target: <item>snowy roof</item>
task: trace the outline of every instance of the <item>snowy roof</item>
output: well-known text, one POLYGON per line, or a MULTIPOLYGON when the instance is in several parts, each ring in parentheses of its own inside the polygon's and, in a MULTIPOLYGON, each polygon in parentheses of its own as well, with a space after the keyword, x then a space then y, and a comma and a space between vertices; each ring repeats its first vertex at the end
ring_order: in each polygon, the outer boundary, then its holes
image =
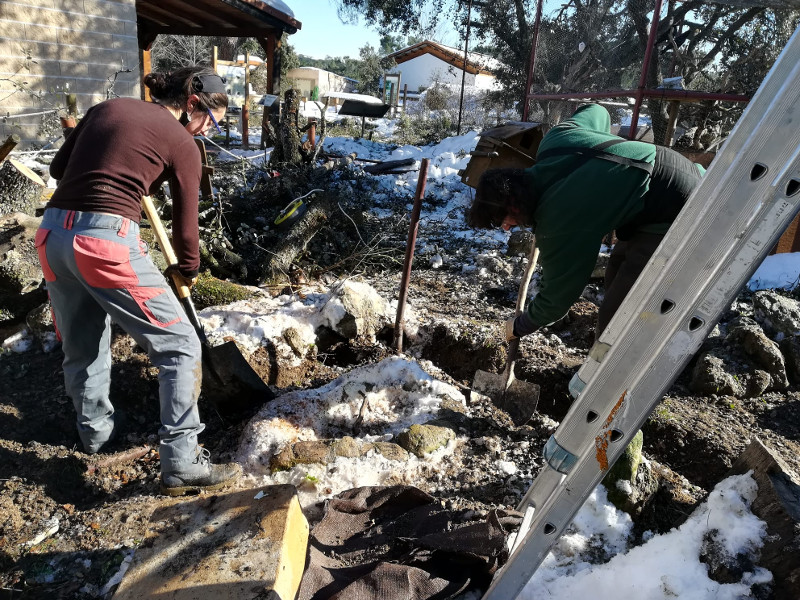
MULTIPOLYGON (((420 56, 424 54, 430 54, 459 68, 463 68, 464 58, 464 51, 431 41, 426 40, 387 55, 386 59, 392 59, 399 64, 420 56)), ((491 70, 499 67, 499 61, 487 55, 468 51, 466 71, 472 74, 492 74, 491 70)))

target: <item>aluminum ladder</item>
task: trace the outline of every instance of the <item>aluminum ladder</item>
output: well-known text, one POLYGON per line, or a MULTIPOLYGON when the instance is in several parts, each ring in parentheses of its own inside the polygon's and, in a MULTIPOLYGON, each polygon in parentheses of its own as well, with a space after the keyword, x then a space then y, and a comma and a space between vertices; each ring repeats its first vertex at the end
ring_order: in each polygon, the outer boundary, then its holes
POLYGON ((498 572, 482 600, 511 600, 516 598, 590 494, 629 443, 719 319, 800 210, 800 29, 796 30, 712 164, 605 331, 589 352, 589 357, 570 383, 570 392, 577 398, 544 449, 545 464, 518 507, 525 515, 507 564, 498 572))

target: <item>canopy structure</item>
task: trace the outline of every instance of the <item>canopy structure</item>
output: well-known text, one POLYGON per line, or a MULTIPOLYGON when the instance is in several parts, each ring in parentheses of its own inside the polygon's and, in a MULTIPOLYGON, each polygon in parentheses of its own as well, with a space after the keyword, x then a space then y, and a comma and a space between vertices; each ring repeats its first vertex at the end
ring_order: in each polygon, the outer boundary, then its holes
POLYGON ((295 19, 293 13, 282 1, 269 0, 136 0, 136 7, 139 47, 143 50, 149 49, 158 34, 245 37, 266 38, 273 35, 279 39, 283 33, 294 34, 301 28, 301 23, 295 19))
MULTIPOLYGON (((296 33, 302 26, 289 7, 280 0, 136 0, 137 28, 138 44, 142 55, 140 62, 143 74, 152 71, 150 49, 158 34, 197 36, 255 37, 265 51, 264 59, 272 73, 267 82, 267 94, 274 94, 279 88, 280 68, 275 56, 282 35, 296 33)), ((149 99, 149 90, 143 88, 143 99, 149 99)), ((265 111, 265 120, 269 111, 265 111)))

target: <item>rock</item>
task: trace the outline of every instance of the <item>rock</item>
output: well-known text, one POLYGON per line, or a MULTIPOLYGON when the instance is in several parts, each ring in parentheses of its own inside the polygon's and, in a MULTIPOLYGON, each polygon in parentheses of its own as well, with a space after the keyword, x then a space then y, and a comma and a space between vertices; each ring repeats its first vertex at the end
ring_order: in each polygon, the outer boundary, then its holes
POLYGON ((291 445, 286 445, 270 458, 270 471, 274 473, 274 472, 287 470, 291 468, 295 465, 295 457, 291 445))
POLYGON ((421 458, 439 448, 443 447, 451 440, 455 439, 455 434, 450 428, 427 424, 422 425, 413 425, 407 430, 400 433, 397 437, 398 444, 411 453, 421 458))
POLYGON ((724 340, 714 342, 711 348, 701 354, 694 367, 689 388, 695 393, 705 395, 717 394, 734 396, 738 398, 755 397, 771 390, 782 390, 788 387, 785 362, 778 345, 767 337, 756 322, 746 317, 738 317, 729 324, 724 340))
POLYGON ((334 331, 348 339, 355 339, 361 337, 374 341, 376 335, 389 321, 387 316, 388 304, 369 284, 344 279, 340 284, 333 286, 330 299, 323 309, 323 314, 328 318, 328 324, 334 331))
POLYGON ((640 429, 630 442, 623 453, 609 470, 602 482, 608 492, 608 498, 618 509, 623 510, 633 493, 639 467, 642 457, 643 435, 640 429))
POLYGON ((294 455, 294 464, 310 464, 314 463, 323 464, 327 464, 333 458, 332 445, 330 441, 303 441, 295 443, 292 447, 292 451, 294 455))
POLYGON ((34 241, 41 220, 21 213, 15 213, 0 217, 0 307, 4 308, 15 318, 24 317, 30 310, 47 300, 45 291, 40 287, 43 280, 43 275, 39 264, 38 255, 34 241))
POLYGON ((333 450, 336 456, 352 458, 361 456, 362 450, 360 443, 350 436, 345 436, 340 439, 333 442, 333 450))
POLYGON ((388 442, 364 442, 345 435, 342 439, 304 441, 288 444, 270 458, 270 472, 287 470, 297 465, 304 464, 328 464, 334 461, 337 457, 356 458, 363 456, 372 451, 377 452, 387 459, 397 461, 406 461, 408 457, 408 452, 397 444, 388 442))
POLYGON ((533 233, 527 230, 516 230, 511 233, 508 241, 507 252, 507 256, 527 256, 529 253, 531 245, 534 241, 534 237, 533 233))
POLYGON ((404 448, 397 444, 389 442, 376 442, 372 444, 374 450, 385 458, 396 461, 404 461, 408 460, 408 453, 404 448))
POLYGON ((293 327, 290 327, 283 331, 283 339, 292 350, 297 357, 302 358, 306 355, 308 348, 299 330, 293 327))
POLYGON ((58 344, 51 306, 48 301, 31 310, 26 316, 26 323, 28 328, 39 342, 44 350, 48 352, 55 348, 58 344))
POLYGON ((753 297, 754 317, 771 336, 775 337, 781 334, 788 336, 800 334, 800 302, 778 294, 772 291, 757 291, 753 297))
POLYGON ((480 254, 475 258, 476 265, 480 272, 495 274, 504 277, 511 277, 513 274, 513 265, 510 263, 492 254, 480 254))
POLYGON ((725 362, 721 356, 715 355, 721 350, 713 349, 702 354, 695 364, 689 386, 693 393, 701 395, 732 395, 740 398, 744 397, 745 389, 738 376, 727 371, 725 362))
POLYGON ((787 374, 788 378, 795 384, 800 383, 800 336, 790 336, 783 339, 780 343, 780 348, 784 356, 787 374))
POLYGON ((756 322, 746 317, 739 317, 730 324, 725 343, 729 345, 739 345, 748 357, 752 359, 754 363, 768 373, 772 380, 770 388, 781 389, 788 387, 784 359, 777 344, 767 337, 756 322))

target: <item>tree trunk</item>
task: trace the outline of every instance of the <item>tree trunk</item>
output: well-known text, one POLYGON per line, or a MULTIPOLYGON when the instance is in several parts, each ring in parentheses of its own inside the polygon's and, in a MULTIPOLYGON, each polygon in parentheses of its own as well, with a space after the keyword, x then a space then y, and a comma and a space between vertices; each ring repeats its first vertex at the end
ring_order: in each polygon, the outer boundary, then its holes
POLYGON ((41 193, 45 184, 39 176, 27 167, 13 158, 9 158, 0 165, 0 216, 16 212, 22 212, 33 216, 40 203, 41 193))

